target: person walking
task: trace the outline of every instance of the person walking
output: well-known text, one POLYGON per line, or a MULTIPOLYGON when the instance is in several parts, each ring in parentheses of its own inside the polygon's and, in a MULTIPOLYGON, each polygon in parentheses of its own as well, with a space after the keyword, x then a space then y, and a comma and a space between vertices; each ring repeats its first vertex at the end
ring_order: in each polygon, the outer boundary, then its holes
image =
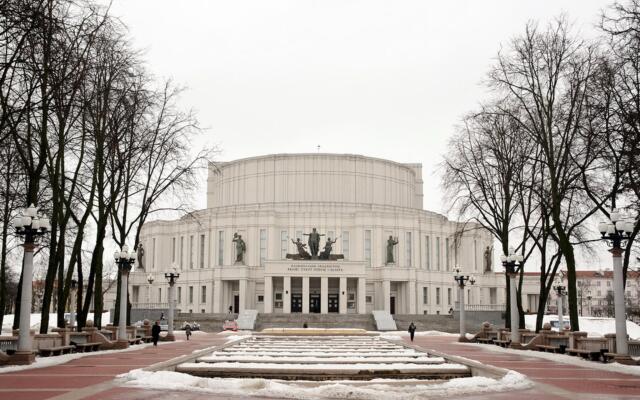
POLYGON ((151 336, 152 334, 153 345, 156 346, 160 336, 161 328, 159 324, 159 321, 156 321, 154 325, 152 327, 151 336))
POLYGON ((412 343, 414 341, 414 337, 416 329, 416 327, 414 323, 412 321, 409 326, 408 331, 410 334, 410 339, 412 343))
POLYGON ((189 340, 190 337, 192 333, 192 331, 191 327, 188 323, 185 328, 185 332, 187 340, 189 340))

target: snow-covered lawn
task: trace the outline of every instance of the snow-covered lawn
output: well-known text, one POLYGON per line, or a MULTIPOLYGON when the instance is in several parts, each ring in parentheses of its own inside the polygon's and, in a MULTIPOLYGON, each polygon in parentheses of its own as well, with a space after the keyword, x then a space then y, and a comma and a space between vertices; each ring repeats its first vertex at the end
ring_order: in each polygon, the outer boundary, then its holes
MULTIPOLYGON (((587 332, 589 337, 601 337, 609 333, 615 333, 615 318, 587 317, 579 317, 580 331, 587 332)), ((640 340, 640 326, 633 322, 627 320, 627 332, 630 338, 636 340, 640 340)), ((535 330, 536 319, 536 315, 525 315, 525 327, 531 330, 535 330)), ((543 319, 543 323, 558 320, 557 315, 545 315, 543 319)), ((563 316, 563 322, 568 323, 570 319, 569 316, 563 316)))
POLYGON ((125 386, 163 390, 192 391, 209 394, 267 397, 290 399, 348 399, 352 400, 377 399, 403 400, 458 396, 469 394, 491 393, 528 388, 532 384, 526 377, 511 370, 506 376, 499 380, 482 377, 460 378, 444 381, 400 380, 378 379, 370 381, 326 381, 322 382, 269 380, 263 379, 207 378, 202 378, 180 373, 167 371, 151 372, 140 370, 134 370, 118 377, 125 386))
POLYGON ((562 354, 549 353, 529 350, 525 350, 507 349, 492 345, 472 343, 457 343, 463 346, 472 346, 479 347, 486 350, 494 352, 513 354, 528 357, 533 357, 552 361, 575 366, 613 372, 625 373, 640 376, 640 366, 632 366, 615 363, 603 363, 585 360, 578 357, 562 354))
MULTIPOLYGON (((4 317, 0 334, 11 335, 14 318, 14 314, 8 314, 4 316, 4 317)), ((31 329, 39 330, 40 327, 41 315, 40 313, 32 313, 30 316, 30 323, 31 329)), ((50 313, 49 318, 49 328, 55 328, 57 325, 57 318, 56 313, 50 313)), ((107 311, 102 314, 103 325, 110 321, 110 312, 107 311)), ((87 320, 94 320, 94 313, 89 313, 87 320)))

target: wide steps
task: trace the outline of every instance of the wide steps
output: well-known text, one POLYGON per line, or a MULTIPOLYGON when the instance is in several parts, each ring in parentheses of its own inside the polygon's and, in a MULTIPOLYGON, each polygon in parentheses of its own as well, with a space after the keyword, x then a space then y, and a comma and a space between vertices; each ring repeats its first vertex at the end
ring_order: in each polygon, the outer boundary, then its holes
POLYGON ((233 343, 206 356, 199 357, 196 362, 179 364, 176 371, 202 377, 258 378, 290 380, 368 380, 380 378, 397 379, 419 379, 423 380, 448 379, 471 376, 471 371, 466 365, 449 363, 442 357, 433 357, 428 353, 374 336, 278 336, 258 335, 233 343))

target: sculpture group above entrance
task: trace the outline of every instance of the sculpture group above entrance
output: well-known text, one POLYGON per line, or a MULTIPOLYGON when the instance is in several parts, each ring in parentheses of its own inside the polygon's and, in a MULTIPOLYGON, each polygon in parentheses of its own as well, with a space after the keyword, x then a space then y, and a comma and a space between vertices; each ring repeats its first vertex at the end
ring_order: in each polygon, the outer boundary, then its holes
POLYGON ((304 244, 298 237, 296 241, 291 239, 292 243, 296 245, 298 253, 296 254, 287 254, 285 258, 296 260, 326 260, 335 261, 340 259, 344 259, 344 255, 340 254, 331 254, 333 244, 336 244, 336 239, 327 238, 322 252, 319 251, 320 247, 320 237, 326 235, 318 233, 316 228, 312 228, 312 232, 303 234, 305 236, 309 236, 307 244, 304 244), (307 251, 307 245, 308 245, 309 251, 307 251))

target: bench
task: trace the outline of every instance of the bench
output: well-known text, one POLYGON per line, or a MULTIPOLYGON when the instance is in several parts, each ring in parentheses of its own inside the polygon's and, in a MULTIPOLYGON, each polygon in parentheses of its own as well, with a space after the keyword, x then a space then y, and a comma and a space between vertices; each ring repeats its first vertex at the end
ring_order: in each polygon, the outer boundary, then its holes
POLYGON ((493 344, 494 340, 495 339, 489 338, 477 338, 476 341, 477 343, 486 344, 493 344))
POLYGON ((542 345, 536 345, 536 348, 540 351, 555 353, 559 353, 563 354, 565 351, 566 346, 542 345))
POLYGON ((80 353, 98 351, 101 344, 100 342, 86 343, 71 343, 75 345, 76 351, 77 352, 82 352, 80 353))
POLYGON ((141 344, 142 342, 142 338, 140 337, 135 337, 137 338, 128 339, 129 344, 132 345, 137 344, 141 344))
POLYGON ((605 355, 609 351, 606 349, 602 349, 598 351, 587 350, 571 348, 566 349, 566 351, 570 355, 582 356, 582 358, 589 359, 593 361, 600 361, 601 358, 606 361, 606 357, 605 355))
POLYGON ((493 343, 501 347, 508 348, 511 342, 510 340, 509 340, 493 340, 493 343))
POLYGON ((75 348, 76 347, 72 345, 68 345, 66 346, 61 346, 45 348, 40 348, 39 351, 39 355, 43 357, 54 356, 65 354, 70 354, 75 348))
POLYGON ((153 341, 153 337, 151 336, 141 336, 140 339, 143 343, 151 343, 153 341))

